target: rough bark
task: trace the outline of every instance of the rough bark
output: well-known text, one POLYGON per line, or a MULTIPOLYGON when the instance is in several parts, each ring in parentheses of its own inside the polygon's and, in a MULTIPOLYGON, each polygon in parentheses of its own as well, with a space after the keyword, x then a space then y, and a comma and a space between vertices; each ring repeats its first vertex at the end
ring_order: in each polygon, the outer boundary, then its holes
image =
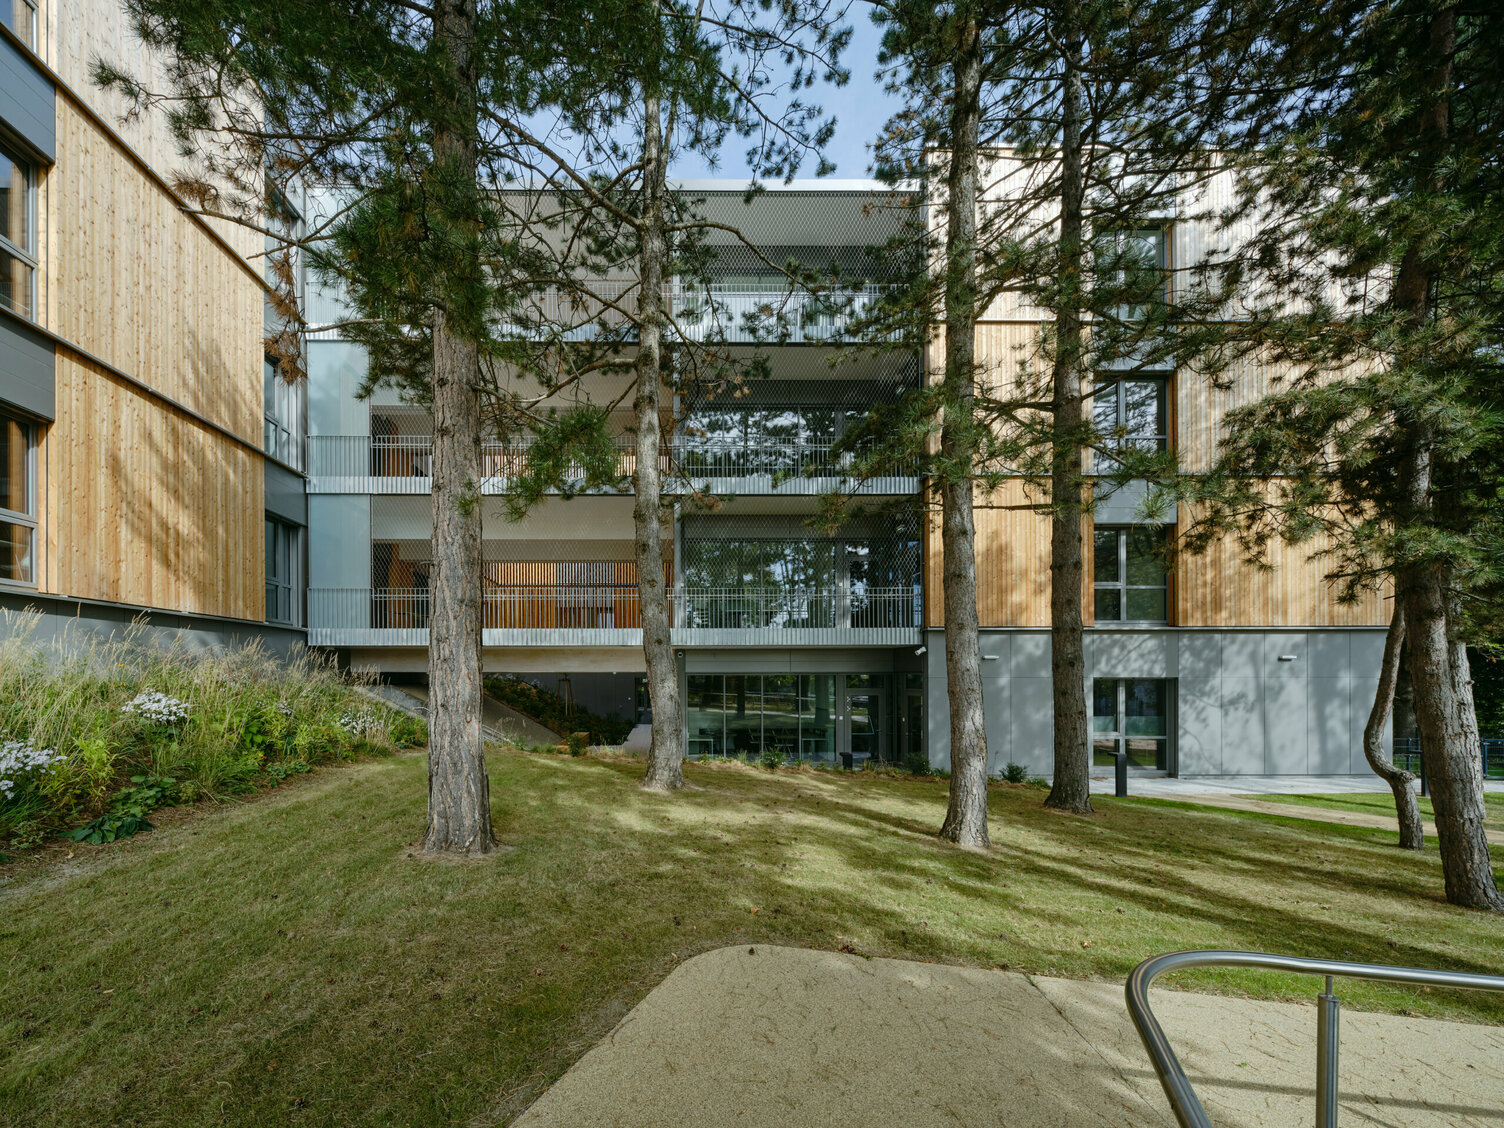
POLYGON ((947 811, 939 836, 973 849, 990 845, 987 823, 987 750, 980 659, 973 503, 975 360, 977 198, 981 60, 979 29, 974 17, 962 16, 954 69, 955 85, 950 124, 951 136, 947 182, 946 225, 944 416, 940 441, 945 649, 950 718, 951 773, 947 811))
MULTIPOLYGON (((1497 888, 1486 837, 1481 752, 1465 646, 1456 633, 1449 609, 1453 588, 1450 565, 1443 559, 1421 558, 1397 569, 1397 591, 1406 618, 1407 648, 1417 724, 1431 792, 1447 900, 1464 907, 1504 911, 1504 898, 1497 888)), ((1450 123, 1451 60, 1456 44, 1456 8, 1447 8, 1432 15, 1426 46, 1434 97, 1417 118, 1417 163, 1431 169, 1437 190, 1445 190, 1440 175, 1450 123)), ((1400 472, 1400 525, 1414 530, 1433 526, 1439 518, 1436 490, 1437 435, 1432 424, 1404 411, 1397 420, 1406 453, 1400 472)), ((1431 314, 1430 299, 1439 271, 1416 243, 1410 243, 1396 275, 1393 300, 1411 332, 1420 331, 1431 314)))
POLYGON ((1379 684, 1364 732, 1363 750, 1371 769, 1389 785, 1394 795, 1400 836, 1399 844, 1402 849, 1424 850, 1424 833, 1418 800, 1412 786, 1416 776, 1396 767, 1384 750, 1384 734, 1392 713, 1405 631, 1404 608, 1397 599, 1386 637, 1379 684))
POLYGON ((665 584, 662 549, 660 460, 662 367, 664 354, 663 277, 666 254, 665 215, 666 165, 658 94, 650 88, 644 99, 644 178, 640 260, 639 345, 636 367, 636 448, 634 524, 640 608, 652 726, 648 763, 642 786, 656 791, 683 788, 683 731, 678 675, 671 642, 671 612, 665 584))
POLYGON ((1060 304, 1056 312, 1056 344, 1052 375, 1051 526, 1051 668, 1054 721, 1054 770, 1052 786, 1044 804, 1049 807, 1076 813, 1091 813, 1089 739, 1085 682, 1082 593, 1084 563, 1082 542, 1084 477, 1082 472, 1084 404, 1081 364, 1084 179, 1082 137, 1081 18, 1079 0, 1068 0, 1060 9, 1060 37, 1063 47, 1062 123, 1062 157, 1059 254, 1060 304))
MULTIPOLYGON (((442 308, 435 310, 433 328, 433 514, 429 665, 430 707, 428 769, 429 794, 428 821, 422 847, 426 853, 485 854, 494 848, 481 722, 481 518, 479 490, 482 433, 476 343, 453 330, 442 308)), ((478 101, 476 71, 472 50, 476 17, 475 0, 438 0, 434 19, 435 39, 442 47, 451 70, 434 129, 434 160, 455 163, 473 179, 476 171, 475 106, 478 101)))

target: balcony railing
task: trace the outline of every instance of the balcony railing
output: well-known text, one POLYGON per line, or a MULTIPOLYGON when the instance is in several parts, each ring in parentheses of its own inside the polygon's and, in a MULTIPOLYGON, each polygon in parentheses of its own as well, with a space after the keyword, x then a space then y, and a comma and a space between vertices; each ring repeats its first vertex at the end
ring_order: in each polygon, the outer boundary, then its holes
MULTIPOLYGON (((732 343, 821 343, 842 337, 869 311, 884 288, 877 286, 848 287, 819 294, 788 291, 774 284, 761 288, 699 288, 668 282, 663 291, 664 306, 671 320, 669 333, 689 341, 717 340, 732 343)), ((589 294, 577 294, 550 287, 529 297, 516 319, 497 327, 501 335, 537 336, 544 333, 556 333, 568 340, 586 340, 618 329, 638 314, 640 289, 634 280, 613 280, 591 283, 589 294)))
MULTIPOLYGON (((432 467, 432 438, 427 435, 364 436, 324 436, 309 437, 309 474, 314 492, 429 492, 432 467)), ((660 470, 666 475, 679 474, 691 480, 763 478, 792 483, 789 492, 797 492, 797 479, 829 480, 849 473, 849 456, 834 454, 831 443, 741 443, 680 437, 660 452, 660 470)), ((483 443, 481 468, 483 492, 499 493, 525 472, 530 445, 529 441, 483 443)), ((615 441, 615 473, 626 481, 636 470, 635 440, 623 436, 615 441)), ((917 474, 917 466, 895 467, 885 479, 868 485, 897 489, 917 474)), ((585 476, 583 466, 573 465, 564 472, 567 480, 582 482, 585 476)))
MULTIPOLYGON (((429 479, 432 471, 432 438, 428 435, 394 435, 390 436, 314 436, 310 438, 310 479, 429 479)), ((531 443, 527 441, 482 443, 481 470, 483 485, 495 486, 517 478, 524 472, 531 443)), ((627 478, 636 470, 635 442, 627 436, 615 440, 615 473, 627 478)), ((576 465, 566 469, 565 478, 584 480, 584 468, 576 465)), ((666 452, 661 460, 666 470, 669 459, 666 452)))
MULTIPOLYGON (((909 631, 921 626, 921 600, 918 586, 878 587, 840 585, 821 589, 680 588, 669 591, 670 610, 676 630, 746 632, 818 630, 909 631)), ((636 585, 520 586, 487 586, 482 595, 482 628, 487 631, 566 631, 635 630, 642 628, 639 597, 636 585)), ((311 643, 341 645, 319 632, 386 631, 426 631, 430 625, 431 595, 427 588, 310 589, 308 594, 311 643)))
MULTIPOLYGON (((848 453, 835 454, 832 442, 764 442, 742 443, 731 440, 716 440, 682 437, 675 442, 674 451, 680 471, 693 478, 739 478, 759 476, 813 476, 823 478, 841 477, 850 472, 851 458, 848 453)), ((917 476, 917 461, 907 466, 893 468, 890 476, 917 476)))

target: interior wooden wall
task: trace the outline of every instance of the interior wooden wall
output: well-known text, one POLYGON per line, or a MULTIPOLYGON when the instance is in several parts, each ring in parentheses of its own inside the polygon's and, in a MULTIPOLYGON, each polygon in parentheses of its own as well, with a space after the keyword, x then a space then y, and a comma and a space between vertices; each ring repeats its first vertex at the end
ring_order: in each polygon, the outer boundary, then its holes
POLYGON ((57 99, 56 163, 46 174, 40 201, 46 301, 44 324, 65 341, 57 346, 57 418, 43 436, 41 590, 60 594, 196 613, 260 620, 264 618, 264 460, 261 454, 263 288, 255 270, 181 210, 176 199, 140 167, 116 140, 60 92, 57 99), (121 379, 83 354, 92 354, 160 396, 121 379))
POLYGON ((57 358, 57 419, 46 431, 46 590, 74 596, 190 612, 259 620, 264 618, 264 478, 262 457, 235 441, 206 428, 181 413, 165 409, 142 392, 60 349, 57 358))

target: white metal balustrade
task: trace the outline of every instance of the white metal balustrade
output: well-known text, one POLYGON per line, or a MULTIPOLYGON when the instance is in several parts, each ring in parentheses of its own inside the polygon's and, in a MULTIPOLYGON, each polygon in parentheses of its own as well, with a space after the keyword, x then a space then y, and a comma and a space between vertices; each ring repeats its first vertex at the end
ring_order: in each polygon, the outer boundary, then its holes
MULTIPOLYGON (((850 473, 850 456, 834 453, 832 443, 740 443, 681 436, 663 447, 659 467, 670 490, 683 481, 731 483, 735 492, 819 492, 850 473)), ((317 493, 427 494, 431 491, 432 439, 430 435, 324 436, 309 437, 309 492, 317 493)), ((531 440, 482 443, 482 493, 499 494, 526 471, 531 440)), ((863 493, 912 493, 918 488, 917 463, 892 468, 888 476, 865 483, 863 493)), ((636 464, 635 441, 626 435, 615 440, 615 470, 623 491, 629 491, 636 464)), ((577 464, 566 469, 565 479, 583 484, 585 469, 577 464)))
MULTIPOLYGON (((678 588, 668 592, 676 642, 732 643, 771 638, 784 644, 908 644, 917 639, 922 620, 919 587, 873 587, 845 584, 819 589, 678 588)), ((483 641, 488 645, 640 644, 641 613, 636 585, 522 585, 486 587, 482 602, 483 641)), ((427 588, 310 588, 308 594, 310 645, 426 645, 432 598, 427 588)))

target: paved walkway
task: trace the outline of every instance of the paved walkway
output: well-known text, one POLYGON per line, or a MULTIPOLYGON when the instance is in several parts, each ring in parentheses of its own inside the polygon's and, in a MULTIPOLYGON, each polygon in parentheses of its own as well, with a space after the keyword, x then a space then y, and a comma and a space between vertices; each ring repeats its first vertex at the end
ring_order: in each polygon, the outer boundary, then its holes
MULTIPOLYGON (((1121 984, 1073 981, 759 945, 713 951, 684 963, 514 1123, 519 1128, 1173 1128, 1173 1118, 1126 1013, 1121 984)), ((1342 1121, 1343 1125, 1498 1127, 1504 1124, 1504 1028, 1345 1012, 1342 1018, 1342 1121)), ((1314 1122, 1315 1007, 1158 991, 1151 1000, 1217 1128, 1285 1128, 1314 1122)))
MULTIPOLYGON (((1212 795, 1248 795, 1389 793, 1388 784, 1373 774, 1341 776, 1201 776, 1181 778, 1137 776, 1130 773, 1128 785, 1130 795, 1170 798, 1212 795)), ((1091 781, 1092 794, 1111 794, 1115 791, 1113 774, 1095 769, 1091 781)), ((1487 792, 1504 793, 1504 780, 1488 780, 1484 785, 1487 792)))
MULTIPOLYGON (((1398 833, 1398 817, 1384 814, 1342 810, 1239 796, 1214 795, 1198 796, 1182 795, 1167 798, 1171 801, 1181 801, 1232 810, 1271 814, 1311 821, 1392 831, 1398 833)), ((1504 833, 1493 830, 1485 830, 1487 840, 1493 845, 1504 845, 1504 833)), ((1425 836, 1433 838, 1438 834, 1432 819, 1422 817, 1425 836)))

